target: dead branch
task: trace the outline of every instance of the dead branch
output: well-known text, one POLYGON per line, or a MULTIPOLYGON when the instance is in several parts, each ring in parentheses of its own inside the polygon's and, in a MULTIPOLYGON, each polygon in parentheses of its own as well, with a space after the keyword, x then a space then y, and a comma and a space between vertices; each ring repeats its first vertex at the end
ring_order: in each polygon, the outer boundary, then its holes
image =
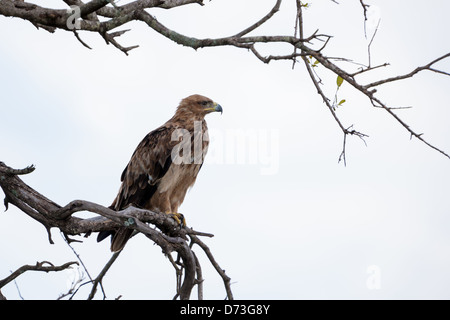
POLYGON ((438 62, 450 57, 450 53, 447 53, 423 66, 418 67, 406 74, 393 77, 384 79, 371 83, 368 84, 363 87, 368 88, 370 88, 378 86, 395 81, 403 80, 409 78, 410 78, 422 71, 426 71, 426 70, 438 73, 445 75, 450 76, 450 73, 436 69, 432 68, 432 66, 438 62))
MULTIPOLYGON (((21 170, 15 170, 0 162, 0 185, 5 195, 5 204, 12 204, 31 217, 43 224, 46 229, 57 228, 66 236, 71 235, 89 234, 105 230, 109 230, 124 226, 135 230, 144 234, 160 247, 166 256, 173 252, 177 252, 182 260, 185 275, 179 291, 179 299, 189 299, 192 289, 196 283, 195 276, 198 271, 198 262, 187 240, 187 236, 197 240, 197 235, 212 237, 212 234, 199 232, 187 227, 180 228, 177 222, 169 215, 133 207, 129 207, 124 210, 117 212, 95 203, 81 200, 76 200, 63 207, 46 198, 24 183, 15 173, 24 174, 33 171, 31 167, 21 170), (75 212, 86 211, 98 214, 98 217, 82 219, 74 216, 75 212), (157 229, 151 228, 149 224, 154 225, 157 229)), ((94 285, 88 299, 94 298, 97 285, 101 283, 103 277, 118 256, 114 256, 96 278, 90 281, 94 285)), ((216 269, 221 270, 215 261, 211 259, 212 255, 206 246, 201 246, 216 269)), ((231 290, 226 286, 227 296, 232 299, 231 290)), ((223 270, 218 273, 223 277, 223 270)))
MULTIPOLYGON (((45 261, 41 261, 43 262, 38 262, 34 265, 24 265, 19 268, 13 272, 7 277, 0 281, 0 289, 24 273, 28 271, 32 271, 51 272, 56 272, 68 269, 73 265, 78 265, 78 262, 75 261, 66 263, 60 266, 54 266, 51 262, 45 261)), ((6 299, 0 292, 0 300, 6 299)))
POLYGON ((88 300, 92 300, 94 297, 96 293, 98 284, 100 284, 102 289, 104 300, 106 297, 102 284, 103 277, 104 277, 109 269, 116 260, 122 251, 118 251, 120 252, 115 252, 96 278, 92 281, 92 288, 90 293, 88 297, 88 300))
MULTIPOLYGON (((184 35, 160 23, 156 18, 144 9, 157 8, 169 9, 194 4, 204 5, 203 0, 136 0, 120 6, 108 0, 93 0, 85 2, 78 0, 62 0, 70 7, 66 10, 45 8, 33 3, 3 0, 0 3, 0 14, 9 17, 21 18, 30 22, 39 27, 52 31, 59 29, 73 32, 78 41, 85 47, 90 48, 80 37, 79 31, 98 33, 106 42, 128 55, 130 50, 135 49, 138 45, 124 47, 116 40, 128 30, 111 32, 115 29, 132 21, 139 21, 145 24, 151 29, 180 45, 190 47, 196 50, 200 48, 228 46, 245 49, 251 51, 257 59, 265 63, 280 60, 292 61, 294 67, 298 57, 315 57, 320 65, 351 84, 357 91, 367 96, 372 106, 384 109, 402 125, 413 136, 447 157, 447 153, 425 140, 408 126, 405 122, 392 112, 392 108, 378 101, 382 100, 374 96, 376 91, 372 88, 385 84, 409 78, 422 71, 427 70, 449 76, 450 72, 432 68, 435 63, 450 57, 449 52, 425 65, 417 68, 407 74, 379 80, 365 85, 355 80, 356 75, 389 65, 387 63, 371 68, 370 48, 376 33, 376 29, 368 45, 369 65, 359 70, 344 70, 333 63, 333 59, 322 54, 332 37, 331 35, 319 34, 317 29, 312 35, 305 37, 304 32, 305 15, 303 10, 308 8, 308 4, 296 0, 295 25, 294 35, 260 35, 248 36, 249 33, 256 31, 274 17, 280 9, 282 0, 276 0, 274 5, 261 19, 239 32, 226 37, 200 39, 184 35), (255 47, 255 44, 284 43, 292 46, 291 54, 263 56, 255 47), (321 47, 314 49, 314 46, 319 43, 321 47)), ((354 135, 361 137, 356 131, 346 132, 346 126, 342 124, 337 115, 327 103, 328 99, 319 88, 322 84, 318 81, 316 70, 311 71, 307 66, 307 71, 320 96, 327 106, 345 136, 354 132, 354 135)), ((369 5, 360 0, 364 22, 365 33, 369 5)))
MULTIPOLYGON (((415 137, 431 148, 435 150, 450 159, 450 156, 444 151, 430 143, 421 136, 423 135, 417 133, 404 121, 386 104, 381 101, 381 99, 375 96, 377 90, 371 88, 390 82, 403 79, 409 78, 422 71, 430 69, 433 64, 450 56, 450 52, 436 59, 422 67, 417 68, 411 72, 405 75, 386 79, 366 85, 363 85, 355 80, 355 78, 351 74, 339 67, 331 61, 331 59, 324 56, 319 52, 307 49, 303 49, 304 52, 318 60, 324 67, 340 77, 347 82, 358 91, 366 96, 371 101, 372 106, 384 109, 408 131, 410 135, 415 137)), ((320 86, 309 72, 311 78, 319 92, 327 106, 332 112, 334 118, 345 135, 347 135, 347 131, 339 120, 335 112, 330 109, 330 104, 325 101, 329 100, 319 88, 320 86)), ((356 135, 363 138, 360 133, 355 131, 356 135)), ((446 75, 450 75, 450 74, 441 71, 440 73, 444 73, 446 75)), ((307 66, 308 71, 310 71, 308 64, 307 66)), ((343 158, 341 154, 340 159, 343 158)))

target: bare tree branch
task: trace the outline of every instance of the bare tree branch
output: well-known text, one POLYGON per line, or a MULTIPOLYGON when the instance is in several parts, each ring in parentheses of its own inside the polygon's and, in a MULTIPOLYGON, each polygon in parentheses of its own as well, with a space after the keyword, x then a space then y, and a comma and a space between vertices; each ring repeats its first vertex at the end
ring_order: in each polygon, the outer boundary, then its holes
POLYGON ((254 24, 238 33, 233 36, 234 38, 238 38, 243 36, 258 28, 259 27, 273 17, 274 14, 279 11, 282 0, 277 0, 276 4, 275 5, 269 13, 254 24))
MULTIPOLYGON (((409 78, 421 71, 430 69, 433 64, 450 56, 450 52, 434 60, 423 67, 419 67, 409 73, 409 74, 397 77, 385 79, 368 85, 363 85, 356 81, 353 76, 330 61, 330 59, 322 55, 320 52, 304 49, 309 55, 315 58, 326 68, 346 81, 358 91, 364 94, 370 101, 372 105, 384 109, 408 131, 410 135, 415 137, 433 149, 450 159, 450 156, 444 151, 423 139, 422 134, 417 133, 385 104, 380 99, 375 96, 376 90, 374 89, 368 90, 371 88, 389 82, 409 78)), ((337 121, 337 117, 335 113, 333 114, 341 129, 345 132, 341 123, 337 121)), ((357 134, 360 138, 365 136, 357 134)), ((320 95, 324 98, 323 94, 320 95)))
POLYGON ((88 297, 88 300, 92 300, 94 297, 97 290, 98 283, 99 285, 100 283, 102 290, 104 299, 106 299, 106 295, 103 288, 102 283, 103 278, 112 265, 116 260, 122 251, 118 251, 120 252, 115 252, 107 263, 103 268, 97 277, 93 280, 92 284, 92 288, 90 293, 88 297))
MULTIPOLYGON (((199 232, 187 227, 181 227, 170 215, 137 208, 131 206, 121 211, 115 211, 95 203, 80 200, 76 200, 63 207, 49 200, 27 185, 17 176, 11 173, 19 173, 23 174, 32 169, 15 170, 0 162, 0 185, 6 197, 5 203, 13 204, 29 216, 43 224, 47 230, 51 228, 58 228, 66 235, 78 235, 84 233, 88 235, 92 233, 124 226, 135 230, 144 234, 162 249, 163 253, 167 255, 174 251, 180 255, 185 273, 179 292, 180 299, 189 299, 192 289, 196 283, 195 276, 198 269, 196 257, 187 242, 187 236, 197 240, 197 235, 211 237, 211 234, 199 232), (82 219, 74 216, 75 212, 86 211, 99 214, 100 217, 82 219), (152 224, 159 229, 151 228, 148 223, 152 224)), ((101 281, 104 275, 117 257, 116 255, 105 267, 96 279, 92 280, 93 288, 88 299, 92 299, 96 291, 96 287, 101 281)), ((206 245, 200 246, 206 253, 211 262, 222 277, 224 276, 223 270, 219 268, 216 261, 212 260, 212 255, 206 245)), ((226 286, 227 296, 232 297, 230 289, 226 286)))
MULTIPOLYGON (((231 289, 231 282, 230 284, 231 279, 226 274, 224 269, 222 269, 216 261, 209 248, 196 236, 192 234, 190 236, 193 243, 199 245, 203 250, 206 254, 211 263, 214 267, 221 277, 224 283, 226 289, 227 297, 228 300, 234 300, 233 295, 231 289)), ((201 275, 200 278, 201 280, 201 275)))
MULTIPOLYGON (((144 10, 151 8, 161 8, 168 9, 193 4, 205 4, 200 0, 137 0, 120 6, 116 5, 110 6, 108 0, 95 0, 85 3, 79 0, 63 0, 66 4, 72 6, 70 10, 52 9, 44 8, 32 3, 3 0, 0 4, 0 14, 25 19, 37 26, 48 30, 61 29, 75 32, 75 36, 84 46, 90 48, 79 37, 78 31, 98 32, 107 42, 128 55, 129 51, 138 47, 138 45, 126 47, 119 44, 116 39, 128 30, 111 32, 114 29, 132 21, 141 21, 153 30, 178 44, 192 48, 196 50, 200 48, 224 46, 232 46, 249 50, 260 60, 266 64, 274 60, 291 60, 294 66, 297 58, 308 56, 313 57, 324 67, 350 84, 358 91, 368 97, 372 106, 384 109, 402 125, 410 134, 447 157, 446 153, 430 143, 410 128, 405 122, 392 112, 392 108, 380 102, 380 99, 374 96, 376 90, 371 88, 384 84, 409 78, 421 71, 426 70, 445 75, 450 75, 447 71, 431 68, 435 63, 450 57, 449 52, 425 65, 417 68, 407 74, 375 81, 365 85, 357 81, 355 77, 363 73, 388 65, 387 63, 371 68, 370 46, 376 33, 376 29, 368 45, 369 57, 369 65, 357 71, 345 71, 332 62, 333 58, 321 54, 331 39, 330 35, 319 34, 317 30, 307 38, 304 37, 304 16, 303 9, 309 6, 298 0, 297 5, 295 31, 294 36, 284 35, 267 35, 246 36, 251 32, 255 31, 272 18, 280 9, 282 0, 276 0, 270 11, 256 22, 239 32, 227 37, 200 39, 184 35, 163 25, 152 15, 144 10), (278 43, 290 44, 293 50, 291 54, 263 56, 256 48, 255 44, 278 43), (319 49, 312 49, 316 43, 322 43, 319 49), (99 20, 98 16, 106 18, 103 22, 99 20)), ((307 67, 308 74, 322 99, 331 111, 330 105, 325 101, 329 100, 319 88, 321 84, 313 75, 318 73, 307 67)), ((361 138, 366 136, 354 130, 347 130, 338 118, 336 113, 332 111, 333 116, 344 135, 353 134, 361 138)), ((368 17, 368 6, 364 1, 360 0, 360 4, 363 9, 364 23, 364 30, 368 17)))
POLYGON ((406 74, 384 79, 365 85, 364 88, 370 88, 382 85, 390 82, 402 80, 413 77, 413 76, 422 71, 428 70, 434 72, 449 76, 450 76, 450 73, 432 68, 431 68, 434 64, 447 58, 450 57, 450 53, 447 53, 423 66, 415 68, 414 70, 406 74))
MULTIPOLYGON (((51 263, 47 261, 41 261, 43 262, 38 262, 34 265, 24 265, 19 268, 13 272, 7 277, 0 281, 0 289, 24 273, 28 271, 33 271, 52 272, 56 272, 64 270, 70 267, 75 264, 78 265, 78 262, 75 261, 66 263, 60 266, 56 266, 51 263)), ((1 301, 1 296, 0 299, 1 301)))
POLYGON ((368 19, 367 14, 367 7, 368 9, 369 5, 365 4, 363 0, 360 0, 360 3, 363 9, 364 21, 364 33, 367 39, 366 27, 366 23, 368 19))

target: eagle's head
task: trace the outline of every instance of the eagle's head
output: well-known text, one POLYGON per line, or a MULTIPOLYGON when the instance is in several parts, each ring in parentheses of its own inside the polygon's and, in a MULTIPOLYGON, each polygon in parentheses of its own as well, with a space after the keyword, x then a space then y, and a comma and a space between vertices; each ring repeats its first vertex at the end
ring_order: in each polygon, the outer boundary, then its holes
POLYGON ((207 114, 213 112, 223 112, 222 108, 219 104, 208 98, 202 95, 194 94, 183 99, 177 109, 177 113, 190 114, 196 117, 203 117, 207 114))

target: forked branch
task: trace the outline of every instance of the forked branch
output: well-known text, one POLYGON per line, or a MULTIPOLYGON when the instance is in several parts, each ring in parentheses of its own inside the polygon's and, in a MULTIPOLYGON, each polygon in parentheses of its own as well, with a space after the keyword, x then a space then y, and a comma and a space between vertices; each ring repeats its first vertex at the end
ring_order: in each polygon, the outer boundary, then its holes
MULTIPOLYGON (((138 47, 138 45, 126 47, 121 45, 117 38, 129 30, 112 31, 132 21, 139 21, 145 24, 152 30, 175 42, 180 45, 190 47, 196 50, 200 48, 230 46, 247 50, 254 54, 256 58, 265 63, 282 60, 292 61, 294 67, 298 58, 312 57, 316 59, 317 64, 306 68, 311 79, 319 94, 344 134, 344 147, 346 135, 355 135, 362 138, 367 136, 357 131, 345 129, 349 127, 340 121, 335 109, 327 102, 329 99, 320 88, 322 85, 311 68, 322 66, 335 75, 340 77, 369 99, 370 105, 384 109, 406 129, 410 134, 447 157, 447 153, 425 140, 411 128, 397 115, 393 112, 391 107, 381 101, 386 99, 375 96, 377 86, 410 78, 420 72, 426 70, 449 76, 450 72, 432 67, 438 62, 450 57, 449 52, 421 67, 416 68, 407 74, 378 80, 368 84, 364 84, 357 80, 357 76, 375 69, 388 66, 388 63, 373 67, 370 64, 370 46, 376 34, 375 30, 368 47, 369 59, 369 65, 357 70, 342 69, 333 61, 350 61, 345 58, 333 58, 323 54, 333 35, 320 34, 317 30, 309 36, 304 35, 305 14, 304 10, 308 8, 309 4, 296 0, 294 35, 255 35, 261 26, 267 23, 280 11, 282 0, 276 0, 274 6, 261 18, 241 31, 226 37, 201 39, 185 35, 162 24, 156 18, 145 9, 158 8, 169 9, 194 4, 204 5, 203 0, 137 0, 121 5, 117 4, 110 0, 93 0, 86 2, 78 0, 63 0, 69 9, 51 9, 42 7, 36 4, 21 1, 3 0, 0 3, 0 15, 22 18, 40 27, 52 32, 57 29, 72 31, 76 38, 84 47, 91 48, 80 37, 80 31, 99 33, 105 41, 128 55, 129 51, 138 47), (292 48, 291 53, 262 55, 256 46, 267 44, 289 44, 292 48)), ((370 5, 361 0, 359 4, 362 8, 365 30, 370 5)), ((340 158, 345 160, 345 156, 341 154, 340 158)), ((338 4, 337 0, 332 2, 338 4)))
MULTIPOLYGON (((0 162, 0 185, 5 195, 5 205, 12 204, 34 219, 42 223, 48 232, 52 228, 58 228, 65 236, 85 234, 89 235, 93 232, 103 231, 125 226, 144 234, 162 249, 163 253, 167 255, 176 251, 182 259, 184 270, 184 278, 178 294, 181 299, 189 299, 193 288, 196 283, 196 278, 198 262, 192 249, 188 242, 188 235, 192 242, 199 243, 197 236, 203 236, 212 237, 212 234, 199 232, 187 227, 180 228, 177 222, 169 215, 137 208, 131 206, 121 211, 117 212, 101 205, 86 201, 76 200, 63 207, 46 198, 24 183, 17 175, 32 172, 35 167, 30 167, 20 170, 13 169, 0 162), (75 212, 87 211, 98 214, 97 217, 84 219, 75 217, 75 212), (151 228, 149 224, 153 225, 157 228, 151 228)), ((115 256, 105 267, 98 277, 92 281, 93 288, 88 299, 92 299, 96 292, 96 288, 115 259, 115 256)), ((212 255, 206 245, 200 245, 216 269, 218 263, 210 259, 212 255)), ((233 299, 229 282, 224 281, 228 298, 233 299)), ((223 278, 227 277, 223 271, 218 274, 223 278)), ((52 242, 49 232, 49 241, 52 242)))

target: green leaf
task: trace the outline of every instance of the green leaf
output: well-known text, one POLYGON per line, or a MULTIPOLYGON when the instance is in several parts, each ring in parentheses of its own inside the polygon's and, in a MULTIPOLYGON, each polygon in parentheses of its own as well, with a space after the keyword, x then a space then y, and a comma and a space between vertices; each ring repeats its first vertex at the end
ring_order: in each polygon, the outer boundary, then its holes
POLYGON ((338 104, 339 106, 346 102, 345 98, 344 100, 343 98, 338 104))
POLYGON ((312 66, 313 67, 317 67, 320 63, 317 59, 312 66))
POLYGON ((337 85, 339 88, 342 84, 344 80, 341 76, 338 76, 337 79, 337 85))

